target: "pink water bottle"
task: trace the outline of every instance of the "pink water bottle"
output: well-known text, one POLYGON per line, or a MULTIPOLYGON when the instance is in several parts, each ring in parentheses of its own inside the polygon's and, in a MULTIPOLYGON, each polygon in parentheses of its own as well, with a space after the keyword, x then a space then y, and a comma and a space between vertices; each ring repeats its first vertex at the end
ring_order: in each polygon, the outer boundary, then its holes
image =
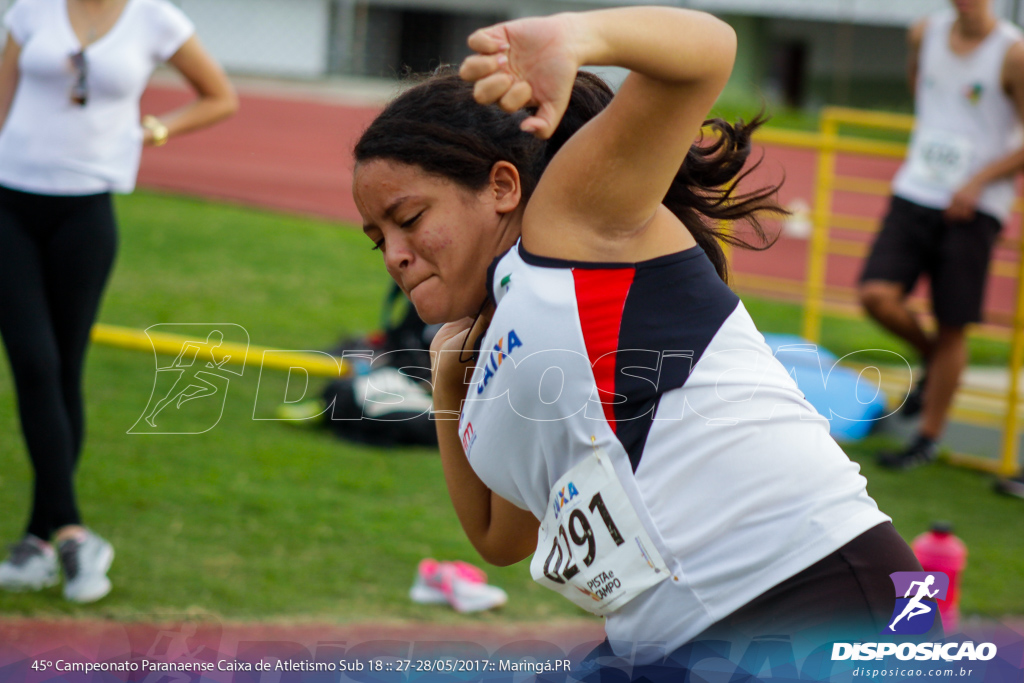
POLYGON ((938 602, 940 613, 946 633, 954 633, 958 625, 959 615, 958 603, 959 599, 959 574, 966 567, 967 551, 964 542, 952 533, 952 525, 947 522, 934 522, 929 531, 915 538, 911 546, 924 571, 935 571, 947 573, 949 580, 949 586, 946 599, 938 602))

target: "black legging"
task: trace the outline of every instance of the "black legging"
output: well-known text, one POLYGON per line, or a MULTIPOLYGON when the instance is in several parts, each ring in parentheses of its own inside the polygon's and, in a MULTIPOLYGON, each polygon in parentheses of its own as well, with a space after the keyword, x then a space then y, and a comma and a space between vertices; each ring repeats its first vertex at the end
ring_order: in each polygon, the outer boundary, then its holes
POLYGON ((46 541, 61 526, 81 523, 74 492, 73 477, 84 437, 84 414, 81 385, 85 353, 91 329, 116 251, 117 233, 110 193, 82 196, 56 196, 31 194, 0 187, 0 330, 12 370, 24 438, 34 471, 33 505, 27 531, 46 541))
MULTIPOLYGON (((704 658, 721 643, 737 645, 740 653, 760 640, 766 649, 775 641, 789 644, 795 637, 810 641, 880 642, 889 639, 881 634, 892 618, 897 596, 890 574, 899 571, 921 572, 921 567, 911 549, 887 521, 867 530, 826 557, 777 585, 710 627, 657 663, 629 667, 623 673, 607 639, 588 655, 580 666, 577 678, 588 683, 643 681, 648 683, 675 682, 690 679, 689 662, 704 658)), ((899 641, 929 641, 943 638, 941 619, 937 615, 930 631, 924 635, 898 636, 899 641)), ((762 667, 755 666, 749 678, 754 679, 762 667)))

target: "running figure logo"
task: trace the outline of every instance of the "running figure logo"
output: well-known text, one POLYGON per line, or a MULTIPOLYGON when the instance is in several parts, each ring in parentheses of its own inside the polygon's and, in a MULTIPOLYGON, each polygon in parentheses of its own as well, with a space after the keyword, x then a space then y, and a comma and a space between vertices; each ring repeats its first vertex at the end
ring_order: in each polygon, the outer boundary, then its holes
POLYGON ((249 343, 248 333, 238 325, 228 324, 207 325, 199 324, 160 324, 146 330, 156 356, 156 374, 150 398, 142 415, 127 433, 162 434, 196 434, 208 431, 218 424, 222 416, 231 374, 242 376, 249 343), (177 355, 168 363, 165 358, 176 351, 177 355))
POLYGON ((896 602, 891 620, 883 634, 919 635, 928 632, 933 626, 938 609, 936 599, 944 600, 947 594, 949 582, 948 576, 942 572, 896 572, 890 575, 896 591, 896 602))

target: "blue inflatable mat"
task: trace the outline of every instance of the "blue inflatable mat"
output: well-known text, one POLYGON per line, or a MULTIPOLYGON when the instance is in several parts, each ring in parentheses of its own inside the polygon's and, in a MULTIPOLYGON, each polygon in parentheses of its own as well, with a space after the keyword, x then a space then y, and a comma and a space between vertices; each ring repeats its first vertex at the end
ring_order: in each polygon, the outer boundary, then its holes
POLYGON ((764 334, 765 339, 774 354, 793 378, 801 391, 818 412, 830 420, 831 426, 830 433, 838 441, 854 441, 862 438, 869 433, 877 420, 886 414, 887 397, 877 384, 855 370, 837 364, 838 358, 826 349, 796 335, 764 334))

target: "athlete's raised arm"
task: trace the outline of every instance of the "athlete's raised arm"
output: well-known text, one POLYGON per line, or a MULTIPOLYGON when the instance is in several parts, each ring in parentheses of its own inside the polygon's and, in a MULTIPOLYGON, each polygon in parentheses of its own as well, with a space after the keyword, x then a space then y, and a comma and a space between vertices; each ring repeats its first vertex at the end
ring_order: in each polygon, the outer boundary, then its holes
POLYGON ((549 164, 525 212, 523 224, 523 243, 535 253, 585 260, 639 260, 693 245, 679 221, 659 206, 709 111, 729 77, 735 56, 736 38, 730 26, 706 13, 660 7, 635 7, 517 20, 477 31, 469 38, 469 46, 480 54, 468 58, 461 69, 463 77, 476 82, 475 98, 482 103, 498 102, 509 111, 526 105, 537 106, 537 113, 523 121, 523 128, 545 138, 551 135, 564 112, 575 72, 582 66, 622 66, 632 71, 609 106, 571 138, 549 164))

